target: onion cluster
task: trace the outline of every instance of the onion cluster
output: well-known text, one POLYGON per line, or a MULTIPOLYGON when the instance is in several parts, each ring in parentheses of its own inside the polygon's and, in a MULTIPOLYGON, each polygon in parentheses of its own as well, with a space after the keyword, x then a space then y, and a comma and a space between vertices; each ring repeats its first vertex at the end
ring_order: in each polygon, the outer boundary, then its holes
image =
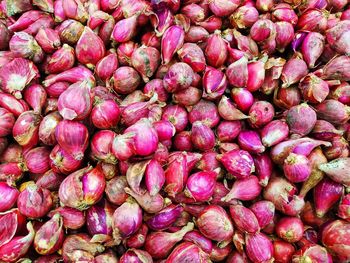
POLYGON ((350 262, 350 70, 350 4, 347 0, 81 0, 1 0, 0 5, 0 262, 33 262, 37 263, 72 262, 103 263, 258 262, 294 263, 301 262, 350 262))

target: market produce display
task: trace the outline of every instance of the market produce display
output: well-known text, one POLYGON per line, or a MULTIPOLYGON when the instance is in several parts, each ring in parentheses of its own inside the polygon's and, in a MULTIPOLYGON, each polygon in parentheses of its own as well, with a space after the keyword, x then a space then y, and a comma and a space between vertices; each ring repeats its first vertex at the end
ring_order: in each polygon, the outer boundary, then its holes
POLYGON ((253 263, 350 263, 350 0, 26 0, 1 0, 0 5, 0 262, 45 263, 207 263, 212 262, 253 263))

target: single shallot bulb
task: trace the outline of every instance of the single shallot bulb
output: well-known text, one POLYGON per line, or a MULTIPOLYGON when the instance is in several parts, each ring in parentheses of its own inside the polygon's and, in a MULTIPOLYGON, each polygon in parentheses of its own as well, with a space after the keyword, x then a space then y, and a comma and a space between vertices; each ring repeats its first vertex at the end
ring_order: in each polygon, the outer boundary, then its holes
POLYGON ((45 116, 40 123, 39 130, 39 140, 46 145, 50 145, 51 146, 56 144, 57 143, 55 135, 55 131, 56 127, 58 124, 62 119, 61 115, 57 112, 53 112, 45 116))
POLYGON ((160 54, 159 52, 156 48, 152 47, 142 46, 134 50, 134 51, 131 57, 131 63, 135 69, 139 72, 145 82, 147 83, 153 75, 157 69, 160 63, 160 54))
POLYGON ((163 169, 161 165, 157 160, 153 159, 147 164, 147 166, 145 170, 145 181, 146 187, 151 196, 153 196, 157 194, 162 188, 165 182, 165 174, 163 169))
POLYGON ((168 92, 172 92, 172 93, 188 88, 191 84, 193 80, 194 76, 194 73, 192 69, 188 64, 181 62, 172 65, 164 77, 163 82, 164 87, 168 92))
POLYGON ((309 68, 314 68, 316 63, 316 62, 321 55, 324 49, 325 41, 325 37, 321 34, 317 32, 309 32, 303 41, 301 48, 301 50, 303 57, 309 68))
POLYGON ((90 114, 92 107, 92 96, 90 88, 89 83, 84 81, 82 82, 78 82, 72 85, 61 94, 58 99, 58 109, 63 118, 67 120, 82 120, 86 118, 90 114))
POLYGON ((48 255, 53 253, 60 249, 63 243, 64 237, 63 221, 60 214, 55 214, 54 216, 43 225, 42 225, 36 233, 34 240, 34 247, 37 252, 42 255, 48 255))
POLYGON ((70 154, 77 160, 82 160, 84 156, 84 152, 88 146, 88 139, 89 135, 86 126, 80 123, 75 121, 63 120, 57 125, 55 133, 56 139, 59 145, 66 151, 70 154))
POLYGON ((185 195, 189 197, 190 198, 192 198, 198 202, 202 202, 207 201, 211 198, 214 192, 214 189, 216 181, 217 174, 214 172, 207 171, 203 171, 201 172, 195 173, 189 176, 186 186, 185 195))
POLYGON ((11 39, 9 43, 10 50, 18 57, 26 58, 31 60, 36 63, 38 63, 42 61, 44 54, 42 49, 35 39, 34 38, 34 37, 27 33, 22 31, 23 32, 16 32, 12 38, 11 39))
POLYGON ((348 222, 341 220, 334 220, 334 221, 325 226, 325 227, 322 231, 321 241, 328 251, 333 254, 335 258, 341 262, 345 262, 350 260, 349 249, 348 250, 349 240, 348 240, 350 229, 350 225, 348 222))
POLYGON ((204 151, 212 149, 215 145, 215 137, 214 133, 211 129, 210 127, 199 121, 197 121, 192 124, 191 137, 192 142, 195 148, 200 149, 198 150, 204 151))
POLYGON ((254 200, 256 198, 260 195, 262 188, 257 177, 255 176, 249 176, 248 178, 236 180, 231 189, 221 200, 222 201, 228 202, 232 200, 236 199, 244 201, 254 200))
POLYGON ((119 20, 115 25, 112 34, 111 38, 117 42, 121 43, 126 42, 132 39, 136 32, 137 22, 138 15, 134 15, 125 19, 119 20))
POLYGON ((316 244, 309 244, 311 245, 306 245, 304 246, 293 255, 293 262, 300 262, 300 260, 305 260, 303 259, 314 261, 321 261, 329 263, 333 262, 332 255, 328 252, 326 248, 316 244))
POLYGON ((309 164, 309 160, 304 155, 300 155, 292 153, 284 160, 283 170, 286 177, 289 181, 294 183, 301 182, 307 180, 311 173, 311 168, 309 164))
POLYGON ((30 150, 24 154, 24 158, 25 164, 29 172, 36 174, 42 174, 48 171, 50 167, 49 161, 50 159, 50 149, 47 147, 37 147, 30 150))
POLYGON ((120 259, 119 263, 139 262, 143 262, 141 261, 148 262, 153 262, 152 256, 146 251, 137 249, 130 249, 126 251, 120 259))
POLYGON ((115 210, 113 216, 113 238, 116 243, 120 243, 121 239, 128 237, 135 233, 138 230, 142 223, 142 211, 139 205, 133 199, 129 199, 115 210))
POLYGON ((214 100, 220 98, 223 94, 225 91, 227 87, 227 79, 225 74, 221 71, 211 67, 207 67, 203 76, 203 87, 204 89, 203 98, 210 100, 214 100))
POLYGON ((255 202, 250 208, 250 209, 255 215, 259 225, 261 229, 265 228, 268 225, 273 221, 275 213, 275 207, 273 203, 269 201, 265 200, 260 200, 262 201, 255 202))
POLYGON ((176 244, 178 242, 182 240, 185 235, 189 232, 193 230, 194 224, 190 222, 180 230, 176 232, 172 233, 166 232, 153 232, 147 235, 147 238, 145 244, 145 249, 152 257, 156 259, 160 258, 164 258, 168 256, 168 255, 176 244))
POLYGON ((102 101, 97 103, 92 109, 91 114, 91 118, 92 122, 97 128, 102 129, 110 129, 116 127, 119 122, 121 112, 119 107, 117 103, 113 100, 104 100, 102 101))
POLYGON ((184 62, 190 65, 194 72, 200 72, 204 70, 206 65, 205 57, 203 52, 199 47, 198 45, 191 43, 185 43, 180 50, 177 51, 178 54, 182 62, 184 62))
POLYGON ((230 206, 230 214, 232 218, 235 225, 242 231, 249 233, 254 233, 258 232, 260 227, 259 224, 257 217, 255 215, 252 210, 241 205, 232 205, 234 206, 230 206))
POLYGON ((158 136, 156 130, 148 119, 143 118, 134 124, 127 128, 124 132, 124 134, 133 133, 133 144, 134 150, 136 155, 146 156, 151 154, 155 152, 157 148, 158 142, 158 136))
POLYGON ((181 216, 181 214, 183 211, 183 207, 179 205, 175 205, 171 204, 156 214, 154 215, 146 221, 147 224, 151 229, 159 231, 160 230, 164 230, 168 228, 173 224, 175 223, 177 219, 181 216))
POLYGON ((53 203, 52 197, 50 192, 46 189, 39 187, 34 184, 28 186, 19 194, 17 201, 17 206, 20 212, 24 215, 30 218, 40 218, 46 215, 52 207, 53 203))
POLYGON ((184 42, 185 33, 182 27, 177 25, 174 25, 170 27, 164 32, 161 42, 162 60, 163 64, 168 64, 176 52, 183 46, 184 42))
POLYGON ((222 155, 218 155, 217 158, 224 166, 227 170, 229 172, 238 179, 241 179, 249 177, 249 175, 255 171, 255 168, 253 159, 250 154, 246 151, 242 150, 232 150, 222 155))
POLYGON ((64 205, 81 210, 86 210, 92 205, 96 204, 101 198, 104 192, 105 186, 105 179, 100 167, 94 168, 90 166, 79 170, 69 175, 65 179, 61 184, 59 190, 59 194, 60 200, 64 205))
POLYGON ((300 104, 289 109, 286 116, 286 121, 289 127, 290 132, 297 135, 302 136, 304 136, 311 132, 314 127, 317 120, 316 112, 309 106, 306 104, 300 104))
POLYGON ((279 237, 288 242, 293 243, 298 241, 303 237, 304 229, 304 225, 302 221, 299 218, 295 217, 283 217, 277 222, 276 227, 276 232, 279 237))
POLYGON ((78 41, 77 46, 76 44, 75 51, 76 55, 79 62, 85 65, 89 68, 94 68, 98 61, 102 58, 103 58, 106 52, 105 46, 103 42, 100 37, 95 34, 90 28, 86 26, 78 41))
POLYGON ((26 111, 18 117, 13 127, 12 131, 12 135, 19 145, 29 147, 31 147, 37 144, 39 138, 38 134, 39 126, 41 120, 41 116, 33 111, 26 111))
POLYGON ((103 199, 98 203, 88 209, 86 214, 86 218, 87 222, 86 221, 88 231, 91 236, 93 241, 100 242, 108 241, 112 233, 112 218, 114 210, 112 206, 108 202, 103 199))
POLYGON ((269 147, 277 144, 283 141, 287 138, 288 138, 289 132, 289 128, 285 121, 279 120, 276 120, 272 121, 262 128, 261 132, 261 136, 262 142, 265 147, 269 147))
POLYGON ((262 233, 257 233, 255 234, 250 234, 246 235, 245 240, 246 248, 246 252, 250 260, 254 262, 266 262, 270 260, 273 256, 273 245, 269 238, 264 234, 262 233))
POLYGON ((95 70, 97 76, 104 82, 105 82, 110 79, 113 74, 113 73, 118 67, 118 59, 114 49, 111 49, 107 55, 99 60, 96 65, 95 70))
POLYGON ((136 89, 139 85, 141 81, 140 75, 138 73, 134 68, 128 66, 124 66, 116 69, 116 70, 113 74, 112 78, 110 80, 111 84, 116 92, 122 94, 129 94, 136 90, 136 89))
POLYGON ((305 101, 309 101, 311 103, 316 103, 314 104, 320 103, 325 100, 329 93, 329 87, 326 81, 325 81, 313 74, 307 74, 299 83, 299 89, 301 90, 303 97, 305 101))
POLYGON ((305 76, 307 75, 308 71, 307 65, 304 60, 298 57, 296 57, 288 60, 286 64, 284 66, 282 72, 281 79, 283 83, 282 87, 286 88, 293 84, 298 82, 299 81, 305 76))
POLYGON ((47 216, 52 217, 57 213, 62 216, 63 222, 64 227, 70 229, 78 229, 85 225, 85 216, 84 212, 81 211, 76 209, 65 206, 66 207, 60 207, 54 210, 51 210, 47 216))
POLYGON ((171 254, 168 256, 167 260, 169 263, 184 262, 188 261, 201 262, 210 262, 209 255, 203 251, 200 247, 195 244, 191 242, 183 242, 181 243, 175 247, 171 254))
POLYGON ((318 183, 314 189, 314 200, 316 213, 318 217, 323 217, 341 197, 343 195, 344 189, 343 185, 339 183, 337 183, 332 180, 328 178, 324 178, 321 182, 318 183))
POLYGON ((338 207, 338 216, 343 219, 349 222, 350 220, 350 212, 349 208, 350 202, 350 195, 348 194, 347 194, 343 196, 338 207))
POLYGON ((241 149, 248 151, 248 152, 253 154, 253 153, 257 154, 261 153, 265 151, 265 147, 262 144, 260 137, 258 133, 254 131, 244 130, 243 132, 242 130, 238 136, 238 143, 241 149))
POLYGON ((113 155, 111 150, 114 139, 116 135, 113 131, 109 130, 100 130, 92 137, 90 146, 91 148, 91 153, 94 159, 108 163, 115 164, 117 160, 115 156, 113 155))
POLYGON ((46 102, 47 96, 47 94, 44 88, 40 85, 35 84, 26 88, 23 93, 24 99, 34 111, 40 113, 42 110, 46 102))
POLYGON ((54 30, 50 28, 40 28, 38 32, 35 37, 36 40, 43 50, 47 53, 52 53, 61 46, 61 42, 58 34, 57 31, 54 30))
POLYGON ((71 155, 61 147, 57 144, 52 150, 50 154, 50 166, 53 171, 59 173, 65 174, 69 174, 77 170, 81 166, 82 162, 82 160, 77 160, 71 155))
POLYGON ((203 235, 208 238, 219 242, 223 242, 228 240, 232 238, 234 230, 233 225, 225 210, 221 207, 216 205, 209 205, 200 213, 197 219, 196 223, 198 228, 203 235))
POLYGON ((55 74, 60 73, 66 70, 70 69, 74 66, 75 58, 75 54, 74 49, 70 46, 66 44, 64 44, 61 48, 54 52, 50 58, 49 57, 46 63, 45 68, 46 73, 55 74))
POLYGON ((249 124, 254 128, 259 128, 271 122, 275 114, 275 111, 273 106, 270 102, 266 101, 257 101, 252 104, 252 105, 249 110, 249 114, 250 118, 248 120, 249 124))
POLYGON ((207 41, 207 45, 205 51, 208 64, 213 67, 217 68, 223 65, 225 62, 227 58, 228 54, 227 49, 227 45, 223 38, 221 37, 220 32, 219 30, 218 32, 216 32, 210 36, 209 37, 207 41))

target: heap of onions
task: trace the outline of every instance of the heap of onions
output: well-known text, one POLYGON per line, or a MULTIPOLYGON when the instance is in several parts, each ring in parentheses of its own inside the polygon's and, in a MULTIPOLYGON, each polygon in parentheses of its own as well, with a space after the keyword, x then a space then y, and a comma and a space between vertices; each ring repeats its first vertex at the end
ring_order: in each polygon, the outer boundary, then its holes
POLYGON ((350 262, 350 84, 350 5, 348 0, 114 0, 1 0, 0 9, 0 262, 68 263, 73 262, 103 263, 260 262, 294 263, 301 262, 350 262))

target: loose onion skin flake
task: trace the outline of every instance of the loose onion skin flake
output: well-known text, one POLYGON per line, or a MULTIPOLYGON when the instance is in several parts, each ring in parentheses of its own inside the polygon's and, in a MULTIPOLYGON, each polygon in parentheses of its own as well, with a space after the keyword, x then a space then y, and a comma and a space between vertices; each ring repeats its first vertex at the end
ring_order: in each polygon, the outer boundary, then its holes
POLYGON ((103 263, 208 263, 213 262, 240 263, 314 263, 350 262, 350 4, 348 0, 81 0, 2 0, 0 8, 0 262, 68 263, 72 262, 103 263))

